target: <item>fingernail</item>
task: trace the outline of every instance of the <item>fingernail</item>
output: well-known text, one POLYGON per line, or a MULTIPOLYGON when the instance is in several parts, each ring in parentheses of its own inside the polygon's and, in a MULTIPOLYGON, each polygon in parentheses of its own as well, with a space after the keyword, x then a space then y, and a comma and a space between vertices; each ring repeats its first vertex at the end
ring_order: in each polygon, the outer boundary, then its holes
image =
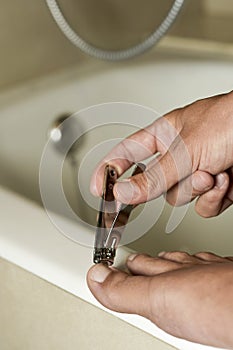
POLYGON ((218 174, 215 179, 215 187, 220 188, 223 186, 226 180, 226 179, 224 175, 225 174, 218 174))
POLYGON ((131 261, 129 262, 133 261, 138 254, 134 253, 136 254, 133 254, 129 255, 127 259, 129 260, 127 261, 131 261))
POLYGON ((90 279, 95 282, 102 283, 104 282, 111 272, 111 270, 109 268, 102 264, 97 264, 92 270, 90 275, 90 279))
POLYGON ((126 204, 130 203, 133 197, 135 192, 135 188, 129 180, 125 180, 117 182, 114 189, 117 200, 118 200, 122 203, 126 204))
POLYGON ((164 251, 162 251, 158 253, 158 257, 162 257, 167 253, 164 251))

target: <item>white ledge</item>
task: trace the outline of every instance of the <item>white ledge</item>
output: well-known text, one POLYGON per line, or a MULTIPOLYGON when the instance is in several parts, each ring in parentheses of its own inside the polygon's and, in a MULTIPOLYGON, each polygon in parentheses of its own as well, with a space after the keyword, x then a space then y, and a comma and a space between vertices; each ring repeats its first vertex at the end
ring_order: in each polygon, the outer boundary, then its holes
MULTIPOLYGON (((125 321, 180 349, 190 350, 213 349, 212 348, 192 343, 173 337, 161 330, 149 321, 136 315, 121 314, 112 312, 102 307, 93 297, 87 287, 86 282, 86 274, 92 263, 92 248, 82 246, 68 239, 57 230, 50 221, 43 208, 28 200, 4 189, 0 187, 1 205, 0 203, 1 217, 0 242, 0 253, 1 257, 19 266, 53 284, 82 299, 99 307, 125 321)), ((120 248, 119 253, 118 264, 124 261, 129 252, 124 248, 120 248)))

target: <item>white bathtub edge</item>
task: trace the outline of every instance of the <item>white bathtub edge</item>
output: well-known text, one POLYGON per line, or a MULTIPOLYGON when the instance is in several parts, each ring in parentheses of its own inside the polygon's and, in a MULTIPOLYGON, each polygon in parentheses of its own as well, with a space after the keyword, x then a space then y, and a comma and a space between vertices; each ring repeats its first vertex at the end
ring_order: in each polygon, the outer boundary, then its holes
MULTIPOLYGON (((23 268, 28 271, 92 304, 139 328, 161 340, 182 350, 203 349, 215 349, 213 348, 204 346, 188 342, 174 337, 164 332, 149 321, 142 317, 135 315, 121 314, 110 311, 100 305, 91 294, 87 287, 85 280, 86 273, 91 264, 92 254, 92 249, 77 244, 69 240, 60 233, 52 224, 42 208, 20 196, 0 187, 1 205, 0 203, 1 213, 0 246, 0 256, 5 259, 23 268)), ((126 248, 120 248, 120 260, 124 261, 129 252, 126 248)))

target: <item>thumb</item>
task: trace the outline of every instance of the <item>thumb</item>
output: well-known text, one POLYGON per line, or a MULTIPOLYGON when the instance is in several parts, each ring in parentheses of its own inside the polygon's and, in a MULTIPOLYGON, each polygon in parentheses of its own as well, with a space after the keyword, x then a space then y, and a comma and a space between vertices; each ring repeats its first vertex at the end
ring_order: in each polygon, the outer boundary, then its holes
POLYGON ((150 300, 149 293, 150 295, 151 281, 152 277, 144 276, 132 276, 125 273, 114 268, 109 268, 102 264, 92 266, 87 275, 87 283, 92 293, 99 302, 106 307, 114 311, 126 313, 134 313, 149 318, 150 305, 149 304, 150 300))
MULTIPOLYGON (((136 204, 143 203, 158 197, 166 192, 181 180, 185 178, 192 173, 192 164, 190 155, 183 141, 179 137, 179 140, 174 142, 168 152, 163 155, 156 164, 153 161, 147 165, 147 169, 143 173, 131 177, 125 180, 117 182, 114 187, 114 195, 117 200, 123 203, 130 204, 136 204)), ((192 189, 190 185, 190 196, 192 192, 192 189)))

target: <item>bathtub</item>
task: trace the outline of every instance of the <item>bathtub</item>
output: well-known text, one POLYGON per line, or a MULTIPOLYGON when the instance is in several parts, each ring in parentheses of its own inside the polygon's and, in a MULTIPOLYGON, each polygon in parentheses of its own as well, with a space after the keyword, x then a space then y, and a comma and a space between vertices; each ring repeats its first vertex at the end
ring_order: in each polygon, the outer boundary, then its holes
MULTIPOLYGON (((119 64, 99 62, 91 60, 53 75, 36 80, 1 93, 0 98, 1 124, 0 134, 1 190, 1 206, 0 253, 2 257, 16 264, 92 304, 104 309, 93 297, 86 286, 85 275, 92 262, 92 249, 96 212, 92 210, 91 205, 98 206, 98 199, 93 199, 88 191, 91 172, 98 160, 111 145, 111 142, 92 154, 96 144, 102 144, 109 139, 114 143, 131 133, 137 127, 145 125, 157 117, 172 109, 185 105, 197 99, 232 90, 232 82, 229 78, 233 72, 233 63, 226 60, 216 60, 206 57, 193 58, 183 54, 166 54, 154 51, 138 59, 119 64), (80 185, 80 190, 76 192, 73 169, 68 159, 64 160, 64 191, 69 201, 69 205, 81 220, 77 221, 62 212, 59 206, 45 210, 42 203, 39 182, 42 156, 46 148, 49 130, 55 119, 64 114, 76 114, 80 123, 80 131, 86 128, 87 116, 91 113, 88 132, 84 133, 84 140, 78 144, 76 151, 77 163, 76 175, 80 185), (99 113, 101 119, 108 109, 109 102, 113 102, 116 113, 103 117, 106 130, 97 127, 91 130, 91 121, 99 113), (117 125, 113 123, 121 111, 125 111, 117 125), (76 236, 65 232, 70 229, 76 236), (96 105, 88 111, 88 107, 96 105)), ((233 239, 231 225, 232 214, 230 209, 216 219, 202 219, 196 215, 192 204, 182 211, 182 219, 174 225, 171 234, 167 234, 167 225, 172 216, 172 209, 160 199, 152 203, 149 209, 139 211, 137 215, 141 217, 137 225, 145 234, 119 248, 115 265, 124 264, 125 257, 132 251, 142 252, 154 255, 163 250, 185 250, 191 253, 202 251, 212 251, 221 255, 232 255, 233 239), (140 222, 150 220, 152 213, 157 213, 156 219, 146 231, 140 222)), ((179 349, 195 349, 208 348, 172 337, 141 317, 134 315, 119 314, 106 310, 118 317, 175 346, 179 349)), ((56 197, 56 187, 52 188, 54 175, 52 166, 47 175, 51 185, 47 188, 56 197)), ((54 157, 61 157, 54 148, 54 157)))

